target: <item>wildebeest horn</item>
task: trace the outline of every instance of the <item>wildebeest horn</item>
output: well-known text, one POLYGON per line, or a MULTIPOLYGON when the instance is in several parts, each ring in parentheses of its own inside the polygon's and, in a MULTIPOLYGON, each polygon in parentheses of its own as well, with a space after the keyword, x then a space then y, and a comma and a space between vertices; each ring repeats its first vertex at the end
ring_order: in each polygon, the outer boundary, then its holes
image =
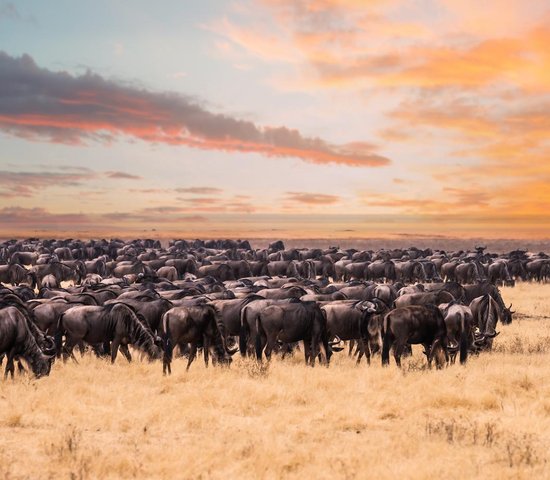
POLYGON ((329 344, 331 347, 339 344, 342 343, 342 340, 336 335, 334 340, 330 342, 329 343, 329 344))
POLYGON ((485 334, 484 337, 491 338, 493 338, 499 335, 501 333, 499 332, 495 332, 490 334, 485 334))
POLYGON ((42 350, 45 355, 55 355, 56 351, 56 347, 55 340, 50 336, 45 336, 44 339, 45 346, 42 350))

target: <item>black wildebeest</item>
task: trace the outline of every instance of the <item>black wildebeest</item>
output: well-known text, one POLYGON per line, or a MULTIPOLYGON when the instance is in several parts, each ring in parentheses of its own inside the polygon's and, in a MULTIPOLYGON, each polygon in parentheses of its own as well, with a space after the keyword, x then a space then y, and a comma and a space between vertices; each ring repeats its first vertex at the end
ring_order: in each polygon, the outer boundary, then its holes
POLYGON ((208 367, 208 356, 210 351, 218 363, 227 365, 231 363, 231 358, 218 327, 215 308, 211 305, 197 305, 190 306, 175 307, 167 311, 162 318, 162 334, 164 347, 163 366, 163 373, 171 374, 171 364, 174 346, 179 346, 182 351, 190 343, 190 351, 186 369, 188 371, 196 355, 199 344, 203 347, 205 363, 208 367))
POLYGON ((395 362, 401 368, 401 357, 407 345, 416 344, 422 344, 430 366, 437 348, 441 348, 447 358, 446 341, 446 327, 444 319, 439 309, 434 305, 415 305, 395 309, 386 315, 383 322, 383 334, 382 365, 389 365, 390 348, 393 346, 395 362))
POLYGON ((92 346, 111 342, 111 362, 114 363, 120 346, 121 351, 128 361, 132 360, 126 345, 131 344, 144 351, 152 359, 160 357, 160 339, 155 338, 151 331, 147 328, 145 322, 128 306, 122 303, 116 303, 105 306, 76 306, 64 312, 60 319, 56 334, 57 349, 61 349, 62 334, 67 338, 63 347, 65 359, 70 356, 75 345, 84 342, 92 346))
POLYGON ((272 352, 278 350, 280 344, 288 344, 303 341, 306 364, 314 366, 316 357, 321 351, 328 366, 330 359, 330 353, 326 328, 326 321, 317 302, 291 302, 268 306, 262 311, 256 319, 256 329, 255 344, 256 358, 261 361, 263 352, 269 360, 272 352))

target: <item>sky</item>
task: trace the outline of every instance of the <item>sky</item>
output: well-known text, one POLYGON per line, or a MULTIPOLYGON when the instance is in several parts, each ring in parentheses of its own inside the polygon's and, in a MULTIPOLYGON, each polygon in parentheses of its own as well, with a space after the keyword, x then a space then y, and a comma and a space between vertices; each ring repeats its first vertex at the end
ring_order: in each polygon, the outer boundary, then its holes
POLYGON ((63 236, 250 237, 372 237, 406 235, 505 238, 550 238, 550 0, 366 0, 146 1, 98 0, 91 2, 25 0, 0 2, 0 236, 63 236))

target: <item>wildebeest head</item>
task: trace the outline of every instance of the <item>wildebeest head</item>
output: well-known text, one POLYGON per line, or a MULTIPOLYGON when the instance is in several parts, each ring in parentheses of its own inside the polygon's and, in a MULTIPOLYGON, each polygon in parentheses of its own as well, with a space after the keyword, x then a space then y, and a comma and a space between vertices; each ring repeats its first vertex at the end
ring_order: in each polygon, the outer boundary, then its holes
POLYGON ((502 309, 501 314, 501 321, 502 323, 507 325, 512 323, 512 316, 515 312, 511 310, 512 308, 512 304, 510 304, 510 305, 507 309, 506 307, 502 309))

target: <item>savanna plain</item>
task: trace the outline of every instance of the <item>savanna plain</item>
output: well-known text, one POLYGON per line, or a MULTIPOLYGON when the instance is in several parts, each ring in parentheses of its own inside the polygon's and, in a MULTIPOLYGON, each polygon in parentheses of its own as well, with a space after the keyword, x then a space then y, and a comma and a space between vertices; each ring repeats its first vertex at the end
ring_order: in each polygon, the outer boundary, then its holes
POLYGON ((403 368, 381 368, 380 357, 374 357, 371 366, 358 365, 343 352, 334 355, 330 368, 305 366, 300 351, 292 359, 274 359, 267 367, 236 357, 229 369, 207 367, 197 360, 186 374, 184 359, 174 360, 172 377, 163 377, 161 364, 137 360, 129 365, 120 355, 115 365, 86 354, 77 364, 56 362, 49 377, 36 380, 26 375, 0 382, 0 479, 189 478, 448 478, 550 478, 550 285, 524 284, 501 290, 506 303, 512 302, 517 313, 511 326, 499 326, 493 352, 470 357, 466 366, 455 365, 441 370, 427 370, 421 347, 414 347, 413 356, 405 360, 403 368))

